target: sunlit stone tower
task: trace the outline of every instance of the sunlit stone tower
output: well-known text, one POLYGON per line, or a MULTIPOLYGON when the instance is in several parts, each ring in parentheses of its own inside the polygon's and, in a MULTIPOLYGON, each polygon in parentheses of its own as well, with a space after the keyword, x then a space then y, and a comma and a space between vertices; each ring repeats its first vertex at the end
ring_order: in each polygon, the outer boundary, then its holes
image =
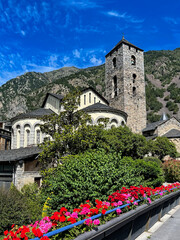
POLYGON ((144 68, 144 57, 143 50, 137 47, 126 40, 125 41, 124 36, 121 41, 106 55, 105 72, 106 97, 112 107, 119 109, 126 112, 128 114, 127 125, 133 132, 137 133, 141 133, 142 129, 146 127, 146 108, 145 91, 144 68))

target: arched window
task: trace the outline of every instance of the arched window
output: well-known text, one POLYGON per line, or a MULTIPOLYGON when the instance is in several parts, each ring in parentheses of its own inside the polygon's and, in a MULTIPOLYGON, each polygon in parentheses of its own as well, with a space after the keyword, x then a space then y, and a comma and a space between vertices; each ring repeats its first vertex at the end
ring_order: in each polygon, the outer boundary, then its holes
POLYGON ((135 83, 136 75, 137 74, 133 74, 133 83, 135 83))
POLYGON ((27 123, 24 127, 24 147, 26 147, 30 145, 30 125, 28 124, 27 123))
POLYGON ((40 144, 40 130, 38 130, 40 129, 36 130, 36 144, 40 144))
POLYGON ((89 103, 91 103, 91 93, 89 93, 89 103))
POLYGON ((116 119, 112 119, 111 122, 111 128, 117 127, 118 125, 118 121, 116 119))
POLYGON ((125 124, 125 122, 123 120, 121 123, 121 126, 124 126, 125 124))
POLYGON ((84 105, 86 105, 86 95, 84 95, 84 105))
POLYGON ((133 87, 133 96, 137 95, 136 94, 136 87, 133 87))
POLYGON ((17 133, 17 148, 20 148, 20 138, 21 134, 20 125, 17 125, 16 129, 17 133))
POLYGON ((131 65, 136 65, 136 59, 134 55, 132 55, 131 58, 131 65))
POLYGON ((114 76, 113 79, 113 97, 117 96, 117 76, 114 76))
POLYGON ((116 65, 116 57, 114 57, 113 60, 113 66, 115 69, 116 65))

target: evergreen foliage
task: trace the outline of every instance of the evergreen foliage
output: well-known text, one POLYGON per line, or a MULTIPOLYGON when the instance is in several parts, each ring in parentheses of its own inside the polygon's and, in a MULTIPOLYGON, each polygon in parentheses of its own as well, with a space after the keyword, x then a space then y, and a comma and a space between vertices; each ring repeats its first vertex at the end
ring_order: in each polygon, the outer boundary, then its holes
POLYGON ((96 199, 106 199, 108 195, 122 187, 137 186, 143 183, 144 186, 157 186, 163 182, 163 177, 161 168, 154 162, 146 162, 142 160, 134 160, 129 157, 121 158, 121 155, 114 152, 106 153, 106 151, 102 149, 91 150, 84 153, 63 158, 62 165, 58 165, 57 168, 50 169, 44 173, 44 179, 42 189, 42 194, 46 197, 44 198, 50 197, 48 203, 50 212, 57 210, 62 206, 74 208, 86 200, 94 201, 96 199))

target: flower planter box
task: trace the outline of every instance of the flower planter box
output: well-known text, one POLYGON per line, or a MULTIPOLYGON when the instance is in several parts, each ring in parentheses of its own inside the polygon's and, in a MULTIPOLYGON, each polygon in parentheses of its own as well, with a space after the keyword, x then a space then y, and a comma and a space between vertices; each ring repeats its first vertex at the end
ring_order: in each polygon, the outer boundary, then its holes
POLYGON ((105 224, 100 226, 95 230, 88 232, 82 234, 73 240, 102 240, 100 239, 109 240, 133 240, 145 231, 146 231, 150 228, 159 220, 173 208, 179 204, 180 204, 180 191, 176 192, 172 193, 154 201, 149 205, 145 204, 136 208, 136 209, 123 214, 118 217, 111 220, 105 224))

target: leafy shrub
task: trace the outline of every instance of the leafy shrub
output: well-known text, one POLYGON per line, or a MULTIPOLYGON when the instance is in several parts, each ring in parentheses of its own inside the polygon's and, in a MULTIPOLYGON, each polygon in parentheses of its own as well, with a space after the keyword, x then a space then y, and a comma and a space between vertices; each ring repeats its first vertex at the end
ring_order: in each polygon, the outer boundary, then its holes
POLYGON ((180 161, 174 160, 170 160, 163 163, 163 168, 165 176, 165 180, 168 182, 173 182, 180 181, 180 161))
POLYGON ((168 138, 164 137, 157 137, 155 141, 149 141, 149 145, 151 145, 150 148, 150 152, 151 150, 152 154, 157 156, 162 160, 164 156, 169 155, 172 157, 175 157, 177 153, 177 151, 175 145, 175 144, 170 141, 169 140, 168 138))
POLYGON ((30 222, 31 218, 31 214, 29 209, 23 196, 15 187, 14 187, 7 191, 0 190, 0 234, 2 234, 5 229, 9 229, 13 223, 15 223, 19 225, 22 225, 30 222))
POLYGON ((42 210, 39 197, 37 198, 36 186, 30 185, 25 185, 23 189, 23 193, 19 191, 13 186, 8 190, 0 190, 0 234, 2 234, 5 229, 10 229, 10 228, 13 224, 22 225, 27 224, 33 221, 40 219, 42 210))
POLYGON ((166 105, 166 107, 167 107, 169 111, 173 111, 174 115, 175 114, 177 113, 179 109, 177 104, 171 101, 168 101, 166 105))
POLYGON ((163 171, 159 164, 159 163, 156 162, 151 160, 152 161, 146 161, 139 159, 134 161, 136 162, 137 169, 140 171, 144 178, 143 183, 144 186, 152 187, 156 187, 161 185, 164 181, 163 171))
POLYGON ((42 206, 43 208, 41 201, 41 197, 39 193, 39 189, 37 184, 35 183, 30 183, 32 184, 28 184, 24 185, 22 189, 21 190, 22 194, 25 199, 27 206, 30 211, 31 215, 31 221, 35 221, 39 219, 41 219, 42 213, 42 206))
POLYGON ((154 122, 159 121, 161 117, 160 115, 156 114, 155 114, 152 112, 151 112, 147 114, 147 118, 148 122, 152 122, 150 123, 154 122))
POLYGON ((143 158, 146 153, 148 153, 147 142, 147 141, 145 137, 139 134, 135 134, 131 132, 131 131, 128 127, 124 127, 120 126, 120 127, 107 130, 104 131, 102 137, 101 141, 98 145, 109 151, 113 150, 118 153, 121 152, 122 156, 129 156, 135 159, 139 158, 143 158))
POLYGON ((143 183, 145 185, 152 186, 156 186, 160 183, 162 183, 162 176, 159 165, 153 162, 151 163, 140 160, 134 160, 130 157, 126 157, 122 159, 120 155, 112 152, 107 154, 105 150, 102 149, 98 150, 94 150, 78 155, 65 157, 62 165, 60 165, 56 168, 48 170, 45 174, 42 189, 42 194, 45 198, 50 197, 48 203, 51 211, 57 210, 62 206, 74 208, 86 200, 94 201, 96 198, 101 199, 105 199, 108 195, 122 187, 137 186, 143 183))
POLYGON ((149 161, 152 162, 156 162, 160 167, 162 165, 162 161, 158 158, 154 157, 144 157, 143 160, 149 162, 149 161))

